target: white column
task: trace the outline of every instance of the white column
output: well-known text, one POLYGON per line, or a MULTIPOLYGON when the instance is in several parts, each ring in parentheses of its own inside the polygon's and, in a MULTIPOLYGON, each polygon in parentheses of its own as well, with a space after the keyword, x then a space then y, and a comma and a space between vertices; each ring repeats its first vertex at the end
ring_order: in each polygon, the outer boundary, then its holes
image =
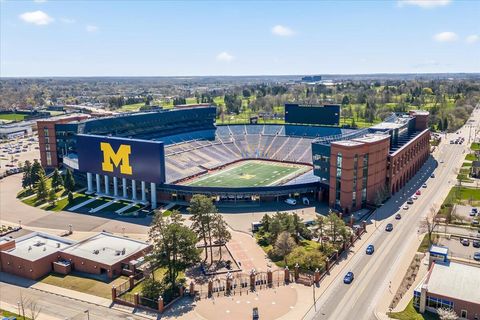
POLYGON ((87 172, 87 177, 88 193, 92 193, 93 191, 93 178, 92 173, 88 172, 87 172))
POLYGON ((114 192, 114 196, 117 197, 118 195, 118 179, 117 177, 113 177, 114 192))
POLYGON ((136 181, 134 180, 132 180, 132 200, 137 200, 136 189, 136 181))
POLYGON ((157 198, 156 189, 156 185, 155 183, 151 183, 150 185, 151 191, 151 205, 152 209, 156 209, 157 207, 157 198))
POLYGON ((122 178, 123 195, 123 198, 127 198, 127 182, 126 178, 122 178))
POLYGON ((101 186, 100 175, 98 174, 96 174, 96 191, 97 193, 101 193, 101 186))
POLYGON ((109 178, 106 174, 104 177, 105 185, 105 194, 107 194, 108 196, 109 192, 109 178))
POLYGON ((144 202, 146 202, 146 185, 145 181, 141 181, 141 185, 142 199, 141 201, 144 202))

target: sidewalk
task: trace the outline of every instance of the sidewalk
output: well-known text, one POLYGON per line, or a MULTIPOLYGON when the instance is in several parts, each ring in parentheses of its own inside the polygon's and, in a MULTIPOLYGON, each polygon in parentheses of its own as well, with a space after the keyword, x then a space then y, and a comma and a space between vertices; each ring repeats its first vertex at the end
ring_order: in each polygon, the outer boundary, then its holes
POLYGON ((413 292, 414 290, 422 280, 427 273, 428 271, 428 264, 429 256, 427 253, 424 258, 421 260, 419 269, 414 282, 404 295, 397 305, 392 311, 393 312, 400 312, 404 310, 407 306, 413 297, 413 292))
POLYGON ((112 304, 111 300, 96 296, 68 289, 63 288, 56 286, 47 284, 40 282, 36 282, 38 283, 33 284, 30 288, 62 296, 71 298, 72 299, 78 300, 109 308, 112 304))

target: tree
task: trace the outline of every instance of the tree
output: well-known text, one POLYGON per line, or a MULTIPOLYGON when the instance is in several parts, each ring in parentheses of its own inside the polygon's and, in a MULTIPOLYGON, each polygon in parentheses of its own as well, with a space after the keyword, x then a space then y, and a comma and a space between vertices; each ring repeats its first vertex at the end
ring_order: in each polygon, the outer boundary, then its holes
POLYGON ((73 193, 69 191, 68 194, 68 201, 70 205, 73 201, 74 199, 73 193))
POLYGON ((71 170, 67 169, 65 176, 65 178, 63 181, 65 189, 70 192, 73 192, 75 188, 75 181, 72 173, 71 170))
POLYGON ((456 313, 453 309, 442 308, 438 308, 437 311, 438 317, 439 315, 440 320, 455 320, 459 319, 458 315, 456 313))
POLYGON ((210 251, 211 263, 213 263, 213 257, 212 240, 211 233, 213 222, 216 217, 217 210, 212 201, 212 199, 204 195, 194 195, 190 201, 190 205, 188 209, 191 215, 192 224, 192 228, 198 235, 199 239, 203 240, 205 251, 205 257, 204 261, 208 260, 208 252, 207 239, 210 246, 210 251))
POLYGON ((297 263, 302 270, 315 271, 317 268, 320 269, 324 268, 325 262, 325 257, 322 253, 317 250, 307 250, 303 247, 297 245, 287 257, 288 261, 289 261, 289 265, 293 267, 297 263))
POLYGON ((261 221, 263 230, 267 232, 271 231, 270 230, 270 224, 272 219, 271 218, 268 214, 265 214, 262 219, 261 221))
POLYGON ((430 214, 426 214, 428 215, 420 222, 420 228, 426 230, 428 239, 430 247, 433 243, 433 238, 432 236, 434 231, 436 227, 436 218, 437 210, 434 204, 430 209, 430 214))
POLYGON ((47 179, 44 174, 40 174, 39 179, 37 183, 37 195, 36 197, 37 201, 42 202, 44 202, 47 198, 48 196, 47 179))
POLYGON ((335 243, 339 234, 340 228, 344 226, 345 226, 345 224, 342 219, 338 217, 338 215, 330 210, 330 212, 327 218, 327 223, 329 227, 327 232, 332 239, 332 242, 335 243))
POLYGON ((58 191, 63 184, 63 180, 61 175, 60 174, 58 169, 56 167, 55 169, 52 176, 52 188, 57 191, 58 191))
POLYGON ((56 190, 52 188, 52 190, 51 188, 48 194, 48 200, 51 205, 51 206, 55 206, 57 200, 57 196, 55 191, 56 190))
POLYGON ((155 278, 147 278, 143 281, 142 286, 142 296, 152 300, 156 301, 165 290, 163 283, 154 279, 155 278))
POLYGON ((28 187, 31 188, 32 186, 32 178, 31 180, 32 167, 31 162, 28 160, 26 160, 24 165, 23 168, 22 187, 24 189, 28 187))
POLYGON ((347 95, 343 96, 341 105, 342 104, 343 105, 349 105, 350 103, 349 97, 347 95))
POLYGON ((320 242, 321 249, 323 250, 323 245, 324 247, 323 240, 324 234, 325 234, 326 218, 321 215, 318 215, 316 219, 317 224, 317 228, 315 231, 315 235, 318 237, 317 242, 320 242))
POLYGON ((218 241, 220 245, 219 250, 219 260, 222 260, 222 249, 223 245, 227 243, 232 238, 231 234, 228 229, 227 225, 222 215, 218 214, 217 214, 213 222, 212 236, 218 241))
POLYGON ((282 231, 278 236, 275 242, 273 250, 274 250, 274 254, 279 255, 277 256, 283 257, 285 263, 287 263, 287 256, 296 246, 295 240, 293 238, 288 231, 282 231))
POLYGON ((35 185, 37 184, 39 180, 41 175, 45 176, 45 172, 43 168, 39 162, 35 159, 32 166, 31 171, 31 175, 30 177, 31 181, 31 185, 35 185))
POLYGON ((158 263, 159 265, 167 268, 166 281, 172 289, 176 287, 176 280, 180 271, 184 270, 195 263, 199 260, 200 250, 196 248, 197 238, 197 234, 182 223, 183 219, 180 213, 175 209, 169 217, 164 217, 159 211, 155 216, 149 234, 150 241, 153 245, 152 256, 152 260, 158 263))

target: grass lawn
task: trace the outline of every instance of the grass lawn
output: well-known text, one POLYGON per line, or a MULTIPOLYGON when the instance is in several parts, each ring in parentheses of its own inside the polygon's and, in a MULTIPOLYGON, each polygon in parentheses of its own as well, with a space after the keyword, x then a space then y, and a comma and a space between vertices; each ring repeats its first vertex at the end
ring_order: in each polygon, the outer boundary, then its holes
POLYGON ((463 201, 469 200, 476 201, 480 201, 480 189, 466 187, 462 187, 454 186, 450 191, 444 203, 459 203, 463 201))
POLYGON ((25 189, 24 189, 17 193, 17 198, 23 198, 34 194, 35 192, 36 191, 32 188, 33 189, 27 188, 25 189))
POLYGON ((100 206, 108 202, 114 201, 110 198, 106 198, 102 197, 85 205, 80 208, 81 209, 92 209, 100 206))
POLYGON ((471 148, 473 151, 477 151, 480 150, 480 143, 475 143, 475 142, 471 144, 471 148))
POLYGON ((6 114, 0 114, 0 119, 4 120, 17 121, 21 121, 25 119, 26 115, 22 114, 10 113, 6 114))
POLYGON ((45 208, 47 210, 54 211, 58 212, 59 211, 65 210, 89 199, 93 197, 91 196, 80 193, 73 193, 73 195, 74 199, 70 205, 68 202, 68 197, 65 197, 64 199, 57 201, 56 205, 52 207, 53 206, 49 206, 45 208))
POLYGON ((99 211, 100 212, 114 212, 128 205, 129 204, 128 202, 120 201, 115 203, 114 203, 99 211))
MULTIPOLYGON (((164 277, 164 276, 167 271, 167 269, 165 268, 156 268, 154 272, 154 276, 156 281, 161 281, 164 277)), ((134 287, 131 291, 131 293, 139 293, 142 291, 143 287, 143 281, 142 281, 134 287)), ((180 273, 179 278, 181 275, 180 273)))
POLYGON ((437 315, 427 312, 424 314, 419 313, 413 306, 413 299, 412 299, 405 309, 401 312, 391 313, 387 313, 387 314, 390 318, 404 320, 437 320, 439 319, 437 315))
POLYGON ((465 158, 465 160, 473 161, 477 160, 474 153, 469 153, 471 154, 467 154, 465 158))
MULTIPOLYGON (((2 309, 0 309, 0 315, 3 317, 14 317, 18 320, 31 320, 27 316, 23 317, 22 316, 15 313, 10 312, 2 309)), ((26 307, 25 313, 27 314, 30 310, 26 307)))
POLYGON ((89 294, 109 299, 111 298, 111 289, 113 285, 117 286, 122 283, 129 279, 124 276, 119 277, 114 280, 108 282, 104 282, 99 280, 88 278, 82 277, 74 274, 66 275, 62 275, 53 273, 40 280, 44 283, 56 286, 89 294))
POLYGON ((464 162, 462 165, 462 167, 471 167, 472 165, 472 163, 470 162, 464 162))
MULTIPOLYGON (((429 250, 430 246, 428 238, 428 234, 426 234, 422 240, 422 241, 418 249, 417 250, 418 252, 425 253, 429 250)), ((432 235, 432 242, 435 243, 436 241, 436 236, 434 235, 432 235)))
POLYGON ((121 112, 131 112, 138 111, 140 108, 141 107, 145 105, 145 103, 143 102, 139 103, 127 105, 124 105, 120 108, 114 111, 121 112))
POLYGON ((247 187, 260 186, 277 185, 288 176, 294 174, 296 175, 300 173, 304 172, 304 168, 299 166, 292 166, 270 162, 250 161, 245 161, 239 165, 228 168, 212 174, 208 174, 188 184, 194 186, 225 187, 247 187))

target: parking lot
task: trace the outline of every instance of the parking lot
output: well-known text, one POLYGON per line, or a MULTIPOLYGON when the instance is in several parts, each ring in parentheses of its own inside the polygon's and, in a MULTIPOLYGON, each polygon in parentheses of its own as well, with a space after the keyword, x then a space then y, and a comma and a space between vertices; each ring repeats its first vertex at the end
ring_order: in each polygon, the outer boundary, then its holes
POLYGON ((480 221, 479 213, 475 213, 477 214, 475 216, 471 216, 470 213, 472 212, 472 208, 471 206, 457 205, 455 207, 455 214, 463 220, 468 222, 471 223, 474 218, 478 221, 479 219, 480 221))
POLYGON ((40 157, 38 146, 38 138, 34 137, 26 137, 12 140, 4 141, 0 142, 0 175, 3 175, 7 170, 11 170, 19 167, 19 164, 23 164, 26 160, 32 161, 32 163, 34 159, 39 159, 40 157))
POLYGON ((438 244, 449 248, 449 256, 454 257, 473 260, 473 256, 475 252, 480 252, 480 248, 475 248, 472 244, 472 240, 470 240, 470 244, 467 246, 462 245, 460 242, 460 238, 454 237, 448 239, 444 237, 440 237, 438 244))

